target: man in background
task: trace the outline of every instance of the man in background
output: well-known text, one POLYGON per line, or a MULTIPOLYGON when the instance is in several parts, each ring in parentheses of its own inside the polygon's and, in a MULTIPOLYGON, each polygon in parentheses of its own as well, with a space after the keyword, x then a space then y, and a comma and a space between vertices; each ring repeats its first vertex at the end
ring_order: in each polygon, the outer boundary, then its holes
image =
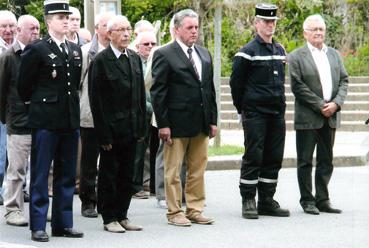
POLYGON ((27 127, 28 112, 26 106, 19 96, 16 83, 18 76, 21 54, 25 46, 39 38, 40 25, 38 21, 35 17, 28 15, 24 15, 18 18, 17 31, 17 39, 13 46, 0 56, 0 114, 1 122, 7 125, 7 149, 9 164, 7 170, 7 174, 6 178, 7 186, 5 193, 4 203, 6 210, 5 218, 7 224, 18 226, 27 226, 28 222, 24 215, 24 200, 22 188, 25 183, 28 165, 28 161, 31 149, 31 129, 27 127))

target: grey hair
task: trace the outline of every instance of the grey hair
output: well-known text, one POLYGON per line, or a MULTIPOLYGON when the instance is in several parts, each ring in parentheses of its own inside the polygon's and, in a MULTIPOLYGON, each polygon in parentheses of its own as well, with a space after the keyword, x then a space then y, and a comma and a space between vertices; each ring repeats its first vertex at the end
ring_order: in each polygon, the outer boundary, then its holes
POLYGON ((196 18, 198 19, 199 17, 197 13, 191 9, 185 9, 180 11, 174 15, 174 25, 175 27, 179 27, 182 26, 183 19, 187 17, 196 18))
POLYGON ((15 15, 11 11, 5 10, 0 10, 0 20, 2 20, 7 19, 7 18, 12 20, 15 23, 17 23, 17 20, 15 15))
POLYGON ((129 22, 127 17, 122 15, 117 15, 115 16, 114 16, 108 21, 107 26, 107 30, 110 31, 111 31, 116 24, 122 22, 126 22, 131 23, 129 22))
POLYGON ((315 21, 317 21, 325 26, 323 27, 326 28, 326 25, 323 17, 319 14, 313 14, 315 15, 311 15, 306 18, 303 24, 303 30, 307 30, 308 28, 308 24, 309 26, 310 22, 315 21))

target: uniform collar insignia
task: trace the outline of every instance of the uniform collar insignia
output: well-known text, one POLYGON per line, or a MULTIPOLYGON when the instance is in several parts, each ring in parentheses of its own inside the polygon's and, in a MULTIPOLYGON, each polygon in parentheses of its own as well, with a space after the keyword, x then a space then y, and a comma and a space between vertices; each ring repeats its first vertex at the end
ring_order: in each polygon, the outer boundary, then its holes
POLYGON ((51 59, 53 59, 57 57, 58 56, 53 53, 52 53, 48 55, 51 59))

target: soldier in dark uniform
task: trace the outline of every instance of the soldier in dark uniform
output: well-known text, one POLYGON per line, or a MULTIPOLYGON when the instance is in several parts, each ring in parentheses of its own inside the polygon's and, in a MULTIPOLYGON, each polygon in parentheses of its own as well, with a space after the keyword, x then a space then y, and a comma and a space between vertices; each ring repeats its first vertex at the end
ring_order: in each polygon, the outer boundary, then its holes
POLYGON ((19 74, 18 87, 19 94, 24 102, 29 103, 29 115, 28 124, 32 131, 31 166, 30 201, 30 228, 32 232, 32 241, 48 241, 49 237, 45 231, 47 215, 47 210, 49 205, 48 190, 48 174, 52 159, 57 159, 61 162, 54 169, 54 179, 53 184, 54 192, 52 204, 52 218, 51 222, 52 236, 77 237, 82 237, 84 233, 73 230, 73 221, 72 210, 76 168, 77 150, 79 131, 79 100, 77 91, 81 75, 82 55, 79 46, 67 41, 65 36, 68 31, 69 3, 65 0, 50 0, 45 2, 45 19, 48 29, 48 34, 45 38, 27 46, 22 54, 19 74))
POLYGON ((276 189, 278 178, 278 173, 282 165, 285 137, 285 98, 284 91, 285 69, 285 49, 273 40, 273 35, 275 31, 277 6, 269 4, 257 4, 255 24, 257 33, 256 37, 246 45, 235 55, 230 83, 233 102, 239 114, 242 114, 244 130, 246 134, 244 159, 241 167, 240 190, 242 198, 242 214, 244 218, 257 219, 258 215, 289 216, 289 211, 281 208, 278 203, 273 199, 276 189), (255 201, 256 191, 258 192, 258 207, 255 201))

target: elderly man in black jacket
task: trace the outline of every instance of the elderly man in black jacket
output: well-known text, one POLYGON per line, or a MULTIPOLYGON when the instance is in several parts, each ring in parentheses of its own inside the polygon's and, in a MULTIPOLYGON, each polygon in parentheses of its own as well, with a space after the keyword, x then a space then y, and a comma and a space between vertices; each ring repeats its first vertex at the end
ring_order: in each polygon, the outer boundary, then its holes
POLYGON ((39 37, 40 24, 35 17, 29 15, 25 15, 18 18, 17 33, 17 39, 13 46, 3 54, 0 59, 1 70, 0 71, 0 112, 1 122, 7 125, 7 149, 9 164, 7 170, 7 175, 6 179, 7 183, 6 193, 4 198, 6 211, 5 217, 7 225, 24 226, 29 224, 24 215, 24 200, 22 188, 26 178, 26 174, 31 147, 31 129, 27 127, 28 112, 26 106, 19 96, 16 84, 22 51, 26 45, 35 40, 39 37))
POLYGON ((102 216, 105 230, 112 232, 138 231, 143 229, 128 222, 127 214, 133 193, 132 180, 132 175, 135 150, 137 140, 143 138, 145 130, 145 123, 146 105, 143 72, 140 58, 134 51, 127 49, 130 40, 132 29, 126 17, 119 15, 109 20, 107 24, 108 34, 111 40, 110 45, 96 56, 92 63, 92 67, 89 74, 89 96, 94 125, 100 145, 100 163, 98 179, 98 198, 97 207, 102 216))

